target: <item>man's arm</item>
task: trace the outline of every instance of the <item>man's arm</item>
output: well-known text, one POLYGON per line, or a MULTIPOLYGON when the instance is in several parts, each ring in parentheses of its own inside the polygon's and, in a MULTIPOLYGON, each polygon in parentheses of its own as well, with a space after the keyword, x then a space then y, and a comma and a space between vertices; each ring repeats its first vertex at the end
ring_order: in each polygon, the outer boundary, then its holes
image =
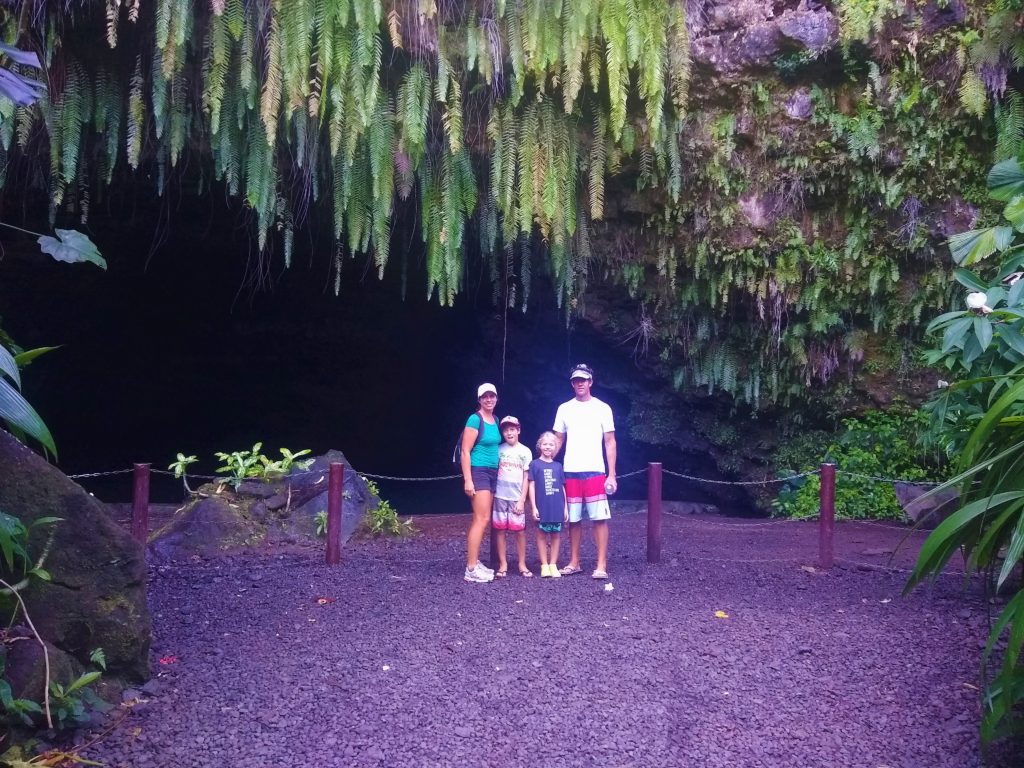
POLYGON ((564 445, 565 433, 553 429, 553 434, 555 435, 557 443, 557 449, 555 453, 556 457, 562 449, 564 445))
POLYGON ((611 487, 610 493, 614 493, 617 489, 616 469, 617 451, 617 445, 614 431, 604 432, 604 444, 608 468, 607 477, 607 485, 611 487))

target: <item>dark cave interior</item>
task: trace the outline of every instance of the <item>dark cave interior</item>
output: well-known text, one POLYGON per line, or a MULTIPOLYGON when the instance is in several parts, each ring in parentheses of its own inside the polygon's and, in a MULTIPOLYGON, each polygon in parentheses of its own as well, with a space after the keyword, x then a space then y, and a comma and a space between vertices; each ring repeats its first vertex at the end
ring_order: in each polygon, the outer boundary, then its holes
MULTIPOLYGON (((473 404, 476 384, 491 380, 500 390, 499 414, 515 413, 524 422, 523 441, 529 446, 551 423, 558 403, 573 396, 566 376, 571 365, 584 359, 598 371, 594 394, 609 402, 616 414, 620 475, 660 460, 668 467, 718 477, 712 458, 633 442, 626 427, 631 387, 661 387, 635 365, 627 346, 610 345, 583 322, 568 325, 540 274, 528 310, 495 308, 485 268, 470 256, 465 289, 451 308, 425 297, 426 276, 416 234, 396 228, 392 259, 381 281, 365 256, 343 261, 340 294, 335 297, 329 232, 318 239, 315 223, 296 234, 292 267, 285 269, 279 252, 257 286, 251 278, 260 272, 253 232, 242 213, 208 197, 180 195, 176 202, 134 203, 128 215, 97 209, 85 228, 109 263, 106 273, 92 265, 56 263, 38 252, 32 238, 3 230, 0 264, 0 315, 2 326, 22 348, 60 345, 24 369, 24 392, 49 425, 59 449, 58 466, 68 474, 123 470, 140 461, 164 470, 178 452, 197 455, 196 474, 211 474, 217 467, 214 452, 244 450, 262 440, 264 454, 276 457, 278 448, 343 451, 355 469, 380 475, 429 478, 457 473, 451 462, 452 446, 473 404), (402 298, 401 252, 408 252, 407 296, 402 298), (602 371, 613 372, 618 388, 602 388, 602 371)), ((380 488, 402 514, 466 511, 459 480, 427 482, 383 481, 380 488)), ((126 501, 132 489, 129 474, 81 479, 84 486, 106 501, 126 501)), ((667 477, 665 497, 691 501, 715 501, 701 486, 667 477)), ((181 482, 165 475, 153 476, 153 501, 176 502, 182 497, 181 482)), ((647 481, 642 473, 622 483, 621 498, 644 498, 647 481)), ((728 512, 750 513, 738 503, 728 512)))

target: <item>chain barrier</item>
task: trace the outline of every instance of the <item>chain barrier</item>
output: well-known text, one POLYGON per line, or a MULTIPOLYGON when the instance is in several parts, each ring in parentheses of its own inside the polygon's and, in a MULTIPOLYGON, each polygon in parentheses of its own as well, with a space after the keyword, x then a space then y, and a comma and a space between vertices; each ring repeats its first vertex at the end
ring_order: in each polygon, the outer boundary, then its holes
POLYGON ((116 470, 104 472, 81 473, 81 474, 68 475, 68 479, 81 479, 115 475, 129 473, 133 472, 133 469, 125 469, 121 470, 116 470))
POLYGON ((844 475, 855 478, 872 480, 877 482, 898 483, 909 483, 919 485, 937 486, 942 484, 940 482, 889 478, 847 471, 837 468, 836 475, 844 475))
POLYGON ((820 470, 811 470, 781 478, 745 481, 714 480, 692 476, 672 471, 667 469, 663 469, 663 473, 688 480, 711 484, 744 486, 761 485, 766 485, 776 483, 785 483, 797 478, 815 475, 820 473, 820 470))
MULTIPOLYGON (((748 486, 782 484, 798 478, 808 477, 820 474, 820 468, 778 478, 769 478, 757 480, 721 480, 699 477, 663 468, 663 474, 694 482, 717 485, 748 486)), ((428 482, 453 480, 462 477, 461 473, 448 475, 417 477, 384 475, 353 470, 362 477, 377 480, 405 482, 428 482)), ((889 478, 858 473, 837 469, 836 474, 850 477, 890 483, 904 482, 921 485, 938 486, 939 482, 889 478)), ((103 472, 82 473, 67 476, 71 479, 83 479, 131 473, 133 468, 103 472)), ((236 479, 222 475, 212 475, 187 472, 185 477, 194 479, 225 482, 236 479)), ((327 469, 292 472, 281 479, 292 479, 314 475, 323 476, 327 469)), ((645 467, 627 473, 618 475, 616 479, 621 480, 645 473, 649 470, 645 467)), ((182 476, 169 470, 150 468, 151 473, 178 477, 182 476)))

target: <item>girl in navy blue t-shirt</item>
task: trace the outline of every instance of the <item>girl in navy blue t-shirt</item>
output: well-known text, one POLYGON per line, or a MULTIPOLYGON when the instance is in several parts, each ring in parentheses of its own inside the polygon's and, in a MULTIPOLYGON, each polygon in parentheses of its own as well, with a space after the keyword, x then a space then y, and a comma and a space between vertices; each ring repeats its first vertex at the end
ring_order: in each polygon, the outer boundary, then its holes
POLYGON ((568 523, 568 511, 564 489, 565 481, 562 465, 553 459, 558 449, 557 438, 552 431, 542 433, 537 443, 540 458, 533 460, 529 467, 529 496, 534 518, 539 523, 537 531, 537 543, 541 564, 541 577, 560 577, 557 563, 560 535, 563 523, 568 523))

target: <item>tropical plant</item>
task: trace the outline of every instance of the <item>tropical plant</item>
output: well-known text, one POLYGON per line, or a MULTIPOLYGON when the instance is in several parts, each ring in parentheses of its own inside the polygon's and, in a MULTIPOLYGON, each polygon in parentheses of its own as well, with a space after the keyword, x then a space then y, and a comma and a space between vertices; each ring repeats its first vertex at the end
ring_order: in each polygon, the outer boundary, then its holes
POLYGON ((888 411, 870 411, 843 421, 843 430, 823 452, 821 443, 797 442, 798 450, 785 448, 776 455, 776 465, 780 478, 787 478, 772 505, 779 516, 800 518, 817 517, 820 503, 820 476, 802 474, 817 469, 823 461, 834 462, 840 471, 836 477, 835 508, 837 517, 851 519, 897 519, 902 517, 902 508, 897 499, 890 478, 921 482, 935 477, 934 462, 917 440, 927 419, 923 413, 894 408, 888 411))
MULTIPOLYGON (((309 448, 294 452, 281 447, 282 459, 274 461, 262 454, 262 442, 256 442, 251 450, 228 453, 218 452, 214 454, 224 465, 216 470, 218 473, 225 472, 231 474, 228 480, 236 490, 245 479, 257 479, 268 481, 281 478, 293 468, 305 469, 312 463, 311 459, 303 460, 299 458, 310 453, 309 448)), ((171 465, 173 469, 182 460, 179 453, 179 461, 171 465)), ((186 457, 186 459, 193 459, 196 457, 186 457)))
POLYGON ((324 510, 320 510, 314 515, 315 535, 318 537, 322 537, 326 536, 327 526, 327 512, 324 510))
POLYGON ((943 389, 932 402, 933 425, 942 444, 954 452, 955 476, 937 489, 958 488, 961 507, 933 531, 923 545, 906 590, 941 572, 954 553, 963 550, 970 568, 986 572, 989 589, 1007 600, 989 635, 983 655, 984 709, 981 732, 985 742, 1022 728, 1017 705, 1024 700, 1024 670, 1021 653, 1024 648, 1024 587, 1009 578, 1024 556, 1024 316, 1024 171, 1017 158, 998 163, 987 176, 991 196, 1006 203, 1003 223, 951 237, 950 250, 958 265, 957 280, 967 288, 966 309, 948 312, 929 324, 930 333, 941 334, 941 346, 932 352, 930 359, 965 377, 943 389), (1003 657, 990 678, 989 661, 997 648, 1003 657))
POLYGON ((49 516, 40 517, 27 526, 18 518, 0 511, 0 555, 3 559, 0 563, 0 571, 16 579, 22 579, 28 576, 33 576, 46 581, 50 579, 49 573, 42 567, 48 547, 44 547, 44 555, 36 562, 31 559, 28 552, 30 534, 33 529, 51 526, 61 521, 62 518, 49 516))
MULTIPOLYGON (((28 436, 38 441, 48 451, 56 457, 55 444, 47 426, 39 415, 21 394, 21 380, 19 370, 40 355, 52 350, 54 347, 43 347, 25 351, 15 350, 9 340, 6 347, 0 337, 0 422, 6 423, 16 437, 28 436)), ((36 233, 0 221, 1 226, 37 237, 40 249, 58 261, 71 263, 80 262, 90 262, 105 269, 106 263, 96 247, 88 237, 74 230, 55 229, 57 237, 36 233)))
POLYGON ((379 488, 373 480, 363 477, 370 495, 379 499, 378 505, 367 509, 360 523, 361 530, 372 536, 403 536, 410 535, 416 531, 411 517, 403 521, 399 518, 396 509, 386 500, 380 499, 380 493, 379 488))
POLYGON ((179 452, 175 461, 168 465, 168 470, 174 471, 174 476, 183 480, 183 483, 186 493, 192 494, 192 490, 189 486, 187 480, 187 470, 188 466, 198 461, 198 457, 194 455, 186 456, 179 452))

